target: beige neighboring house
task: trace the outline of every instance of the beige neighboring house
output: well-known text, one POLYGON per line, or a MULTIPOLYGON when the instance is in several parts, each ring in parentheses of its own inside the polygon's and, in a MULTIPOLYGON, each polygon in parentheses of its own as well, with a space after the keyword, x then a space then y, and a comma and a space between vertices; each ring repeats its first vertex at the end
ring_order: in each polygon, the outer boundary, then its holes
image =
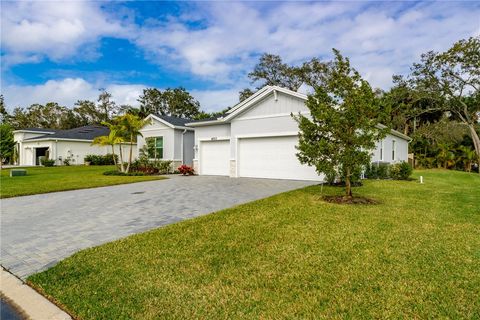
MULTIPOLYGON (((112 152, 111 146, 104 146, 92 145, 94 138, 100 136, 108 135, 110 130, 106 127, 97 125, 91 125, 67 130, 60 130, 36 128, 31 128, 13 131, 16 144, 17 159, 16 164, 23 166, 29 166, 40 165, 43 158, 55 160, 55 165, 62 165, 65 159, 70 159, 70 165, 77 165, 84 164, 84 157, 89 154, 104 155, 112 152)), ((129 154, 129 145, 124 144, 122 147, 122 153, 125 161, 127 161, 129 154)), ((136 143, 133 146, 133 159, 137 156, 136 143)), ((118 156, 120 147, 116 144, 115 152, 118 156)))

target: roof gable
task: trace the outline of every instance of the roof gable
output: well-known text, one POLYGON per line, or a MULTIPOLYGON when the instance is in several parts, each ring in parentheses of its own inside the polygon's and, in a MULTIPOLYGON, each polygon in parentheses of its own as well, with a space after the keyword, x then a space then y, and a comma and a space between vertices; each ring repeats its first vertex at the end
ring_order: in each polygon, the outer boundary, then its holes
POLYGON ((191 129, 186 127, 186 124, 192 121, 191 119, 182 118, 176 117, 157 114, 149 114, 145 119, 145 120, 149 119, 153 119, 171 128, 186 129, 191 129))

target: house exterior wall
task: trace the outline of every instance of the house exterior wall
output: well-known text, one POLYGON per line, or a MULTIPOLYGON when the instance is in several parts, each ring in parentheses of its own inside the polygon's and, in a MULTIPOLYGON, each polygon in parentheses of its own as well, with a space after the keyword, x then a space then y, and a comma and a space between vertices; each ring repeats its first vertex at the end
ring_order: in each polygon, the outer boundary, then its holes
POLYGON ((139 135, 137 138, 137 156, 145 144, 145 139, 151 137, 156 137, 163 136, 164 149, 163 152, 163 159, 168 160, 175 160, 175 129, 171 128, 155 119, 152 119, 151 123, 146 125, 145 127, 140 130, 142 136, 139 135))
MULTIPOLYGON (((35 165, 35 148, 41 148, 45 147, 49 148, 49 159, 55 160, 55 165, 62 165, 65 158, 72 157, 71 165, 75 165, 84 164, 84 160, 85 156, 90 154, 103 155, 113 152, 110 146, 103 146, 91 145, 91 141, 74 141, 60 140, 56 141, 52 140, 46 140, 44 141, 30 141, 20 142, 20 160, 19 165, 35 165)), ((130 149, 130 145, 123 145, 122 148, 123 161, 128 161, 130 149)), ((137 156, 136 145, 133 145, 132 155, 134 160, 137 156)), ((115 153, 119 155, 120 146, 116 145, 115 148, 115 153)))
POLYGON ((217 138, 230 137, 230 125, 228 122, 227 124, 211 125, 207 126, 195 127, 195 160, 198 158, 199 143, 203 140, 208 140, 217 138))
POLYGON ((194 135, 195 137, 194 131, 188 131, 184 134, 183 139, 183 155, 184 163, 187 165, 191 166, 193 165, 194 153, 194 135))
POLYGON ((408 160, 408 141, 402 138, 395 136, 391 134, 387 134, 387 135, 381 142, 377 142, 377 148, 373 151, 372 162, 387 162, 392 163, 404 161, 407 162, 408 160), (395 155, 393 159, 392 154, 393 141, 395 141, 395 155), (383 157, 380 156, 381 150, 383 149, 383 157), (383 148, 381 148, 382 142, 383 144, 383 148))

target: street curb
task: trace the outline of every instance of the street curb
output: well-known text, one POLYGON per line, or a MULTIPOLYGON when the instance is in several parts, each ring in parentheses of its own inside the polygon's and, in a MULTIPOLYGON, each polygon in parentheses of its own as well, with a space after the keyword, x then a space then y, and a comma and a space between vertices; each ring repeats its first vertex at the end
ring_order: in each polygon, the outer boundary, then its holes
POLYGON ((1 270, 0 285, 0 292, 16 306, 18 306, 28 319, 35 320, 43 320, 47 319, 56 320, 69 320, 73 319, 69 315, 25 283, 15 276, 2 268, 1 270))

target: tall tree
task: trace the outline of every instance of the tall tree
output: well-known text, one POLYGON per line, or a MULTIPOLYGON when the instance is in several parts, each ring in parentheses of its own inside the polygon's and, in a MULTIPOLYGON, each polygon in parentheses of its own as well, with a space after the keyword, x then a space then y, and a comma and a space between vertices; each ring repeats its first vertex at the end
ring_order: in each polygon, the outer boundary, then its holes
POLYGON ((139 115, 144 117, 152 113, 170 116, 189 118, 193 118, 199 114, 200 110, 200 103, 184 88, 181 87, 172 89, 168 88, 162 92, 162 91, 156 88, 148 88, 143 90, 143 93, 138 100, 140 103, 140 110, 139 115))
POLYGON ((155 88, 147 88, 143 90, 143 94, 139 97, 138 101, 140 104, 140 114, 143 118, 151 114, 162 114, 166 113, 166 106, 163 105, 163 100, 162 93, 159 89, 155 88))
POLYGON ((1 123, 0 126, 0 166, 4 163, 9 163, 13 160, 15 144, 13 134, 13 130, 10 124, 6 123, 1 123))
POLYGON ((267 85, 278 86, 286 88, 295 91, 301 86, 303 82, 298 73, 298 69, 283 62, 280 56, 272 54, 264 53, 260 58, 258 63, 255 66, 253 71, 247 75, 251 79, 252 83, 258 83, 257 90, 267 85))
POLYGON ((254 94, 254 93, 255 92, 248 88, 245 88, 239 92, 239 102, 241 102, 247 99, 254 94))
POLYGON ((461 40, 457 42, 447 51, 440 53, 431 51, 422 55, 420 62, 413 65, 411 74, 408 78, 404 80, 404 84, 418 91, 421 98, 428 97, 436 101, 435 105, 430 109, 422 110, 422 112, 440 111, 445 113, 449 113, 452 117, 465 125, 469 130, 477 156, 480 160, 480 138, 476 130, 478 123, 480 112, 480 37, 472 37, 465 40, 461 40))
POLYGON ((351 182, 352 176, 371 161, 371 151, 375 148, 376 142, 384 137, 388 133, 388 128, 380 129, 378 123, 386 121, 390 110, 382 108, 368 82, 362 78, 358 72, 350 66, 349 59, 342 56, 339 51, 333 49, 335 58, 329 66, 322 86, 316 86, 314 94, 308 96, 306 105, 310 111, 311 118, 300 114, 294 117, 299 125, 299 143, 297 156, 300 162, 314 167, 319 174, 323 173, 330 176, 338 174, 342 175, 345 181, 347 198, 352 198, 351 182))
POLYGON ((57 129, 69 129, 66 125, 68 117, 69 111, 66 107, 62 106, 54 102, 49 102, 44 105, 38 104, 34 104, 27 108, 26 110, 19 107, 15 108, 10 118, 10 122, 15 129, 21 129, 31 127, 35 127, 57 129))
POLYGON ((4 96, 2 95, 0 95, 0 123, 5 123, 9 121, 10 117, 10 116, 6 108, 6 106, 4 100, 4 96))
POLYGON ((112 99, 112 95, 104 89, 100 89, 101 91, 97 100, 97 108, 101 121, 109 121, 119 113, 119 108, 116 104, 112 99))
POLYGON ((100 124, 104 121, 102 116, 97 108, 95 102, 87 100, 78 100, 75 104, 73 111, 78 120, 78 126, 84 126, 94 124, 100 124))

